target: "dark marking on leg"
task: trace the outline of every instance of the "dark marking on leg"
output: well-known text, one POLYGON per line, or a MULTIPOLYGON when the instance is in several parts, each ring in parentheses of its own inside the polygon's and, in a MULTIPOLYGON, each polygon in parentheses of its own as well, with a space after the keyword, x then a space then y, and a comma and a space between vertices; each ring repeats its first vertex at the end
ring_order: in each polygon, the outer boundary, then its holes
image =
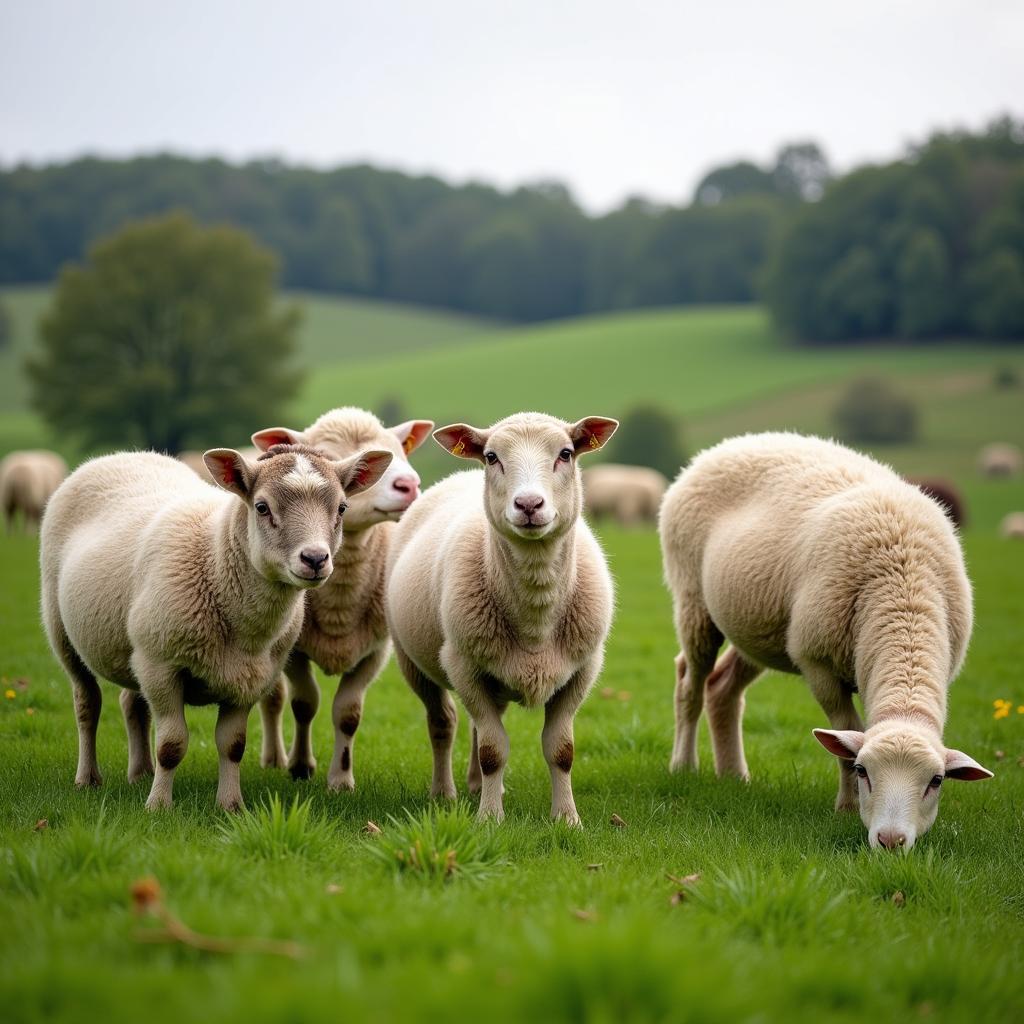
POLYGON ((342 733, 348 736, 354 735, 358 728, 361 718, 361 713, 359 709, 351 709, 340 719, 339 728, 342 733))
POLYGON ((347 746, 343 748, 340 761, 341 770, 346 772, 349 770, 351 762, 350 754, 350 750, 347 746))
POLYGON ((160 766, 166 770, 171 770, 177 767, 180 763, 184 755, 184 744, 179 740, 165 740, 158 748, 157 758, 160 766))
POLYGON ((246 736, 238 736, 233 740, 228 749, 227 756, 230 761, 237 764, 242 760, 246 746, 246 736))
POLYGON ((489 745, 481 745, 478 752, 481 771, 486 775, 490 775, 498 770, 501 764, 497 750, 489 745))
POLYGON ((315 713, 311 704, 303 699, 297 698, 292 700, 291 705, 295 720, 300 724, 307 724, 312 721, 315 713))
POLYGON ((553 759, 554 764, 562 771, 566 773, 570 772, 573 764, 574 756, 574 747, 572 741, 565 741, 559 748, 553 759))
POLYGON ((271 714, 277 714, 282 710, 284 703, 284 687, 279 683, 269 692, 262 702, 265 709, 271 714))

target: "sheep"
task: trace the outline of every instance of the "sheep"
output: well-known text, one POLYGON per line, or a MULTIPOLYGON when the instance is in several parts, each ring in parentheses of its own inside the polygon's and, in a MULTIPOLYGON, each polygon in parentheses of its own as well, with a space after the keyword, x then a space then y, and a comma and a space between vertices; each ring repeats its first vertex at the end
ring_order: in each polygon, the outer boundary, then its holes
POLYGON ((574 715, 600 671, 613 608, 613 587, 602 550, 581 515, 582 491, 576 458, 604 446, 619 424, 613 419, 590 416, 572 424, 538 413, 520 413, 483 429, 456 422, 432 435, 452 455, 481 462, 485 469, 452 474, 426 491, 399 523, 389 551, 386 582, 386 614, 400 670, 425 707, 434 763, 431 795, 455 798, 451 753, 457 714, 448 690, 456 691, 472 719, 472 749, 467 780, 470 791, 480 793, 479 818, 504 818, 502 780, 510 745, 501 717, 510 701, 546 709, 541 743, 552 779, 551 817, 580 825, 571 787, 574 715))
POLYGON ((1021 471, 1024 459, 1019 448, 1015 445, 1007 443, 993 443, 984 447, 979 454, 978 461, 979 468, 984 475, 992 478, 1017 476, 1021 471))
POLYGON ((326 581, 342 537, 342 516, 347 498, 372 485, 391 462, 390 451, 369 451, 335 462, 310 448, 277 446, 253 464, 231 449, 208 450, 204 459, 218 487, 204 483, 178 460, 151 452, 120 453, 90 460, 72 474, 53 496, 44 518, 41 539, 42 615, 51 646, 72 682, 79 732, 78 786, 102 784, 96 757, 96 733, 101 703, 100 676, 122 687, 121 704, 129 739, 129 782, 154 774, 147 809, 171 806, 174 773, 189 744, 183 705, 219 704, 215 736, 219 757, 218 805, 230 811, 244 806, 238 779, 249 709, 274 685, 303 622, 303 592, 326 581), (149 742, 150 711, 155 719, 157 762, 154 773, 149 742))
POLYGON ((833 728, 813 730, 818 741, 841 760, 837 811, 858 806, 872 847, 910 847, 935 819, 942 779, 980 780, 993 774, 964 753, 942 745, 948 687, 962 663, 972 627, 972 596, 955 530, 936 503, 880 463, 833 442, 784 432, 734 437, 704 452, 674 481, 663 502, 659 524, 666 579, 673 596, 680 653, 676 663, 676 730, 671 769, 697 768, 696 730, 706 695, 716 773, 749 777, 742 742, 743 691, 766 668, 802 674, 833 728), (866 730, 852 702, 859 689, 866 714, 866 730), (731 644, 720 658, 716 654, 724 638, 731 644))
POLYGON ((936 478, 919 478, 909 477, 907 481, 917 487, 924 493, 939 503, 956 528, 960 531, 966 524, 966 506, 963 498, 956 486, 950 481, 936 478))
POLYGON ((658 510, 668 484, 666 477, 656 470, 644 467, 609 463, 588 468, 582 472, 585 509, 595 520, 606 515, 625 527, 657 522, 658 510))
POLYGON ((1003 538, 1010 539, 1024 539, 1024 512, 1009 512, 1002 520, 1000 526, 1000 534, 1003 538))
POLYGON ((2 507, 7 531, 13 532, 20 512, 23 528, 32 533, 38 528, 47 502, 67 475, 67 466, 64 460, 54 452, 44 450, 12 451, 0 463, 0 503, 2 507))
POLYGON ((297 729, 291 752, 286 758, 281 731, 281 713, 285 693, 283 683, 260 703, 264 726, 262 764, 287 767, 295 778, 310 778, 317 768, 311 745, 311 722, 319 706, 320 695, 311 664, 316 663, 326 673, 340 677, 332 708, 336 745, 326 781, 331 790, 354 790, 353 743, 362 715, 365 692, 381 672, 391 653, 383 608, 384 572, 388 547, 397 520, 418 496, 420 479, 406 457, 422 443, 435 425, 431 420, 412 420, 387 429, 373 414, 357 408, 339 408, 326 413, 303 432, 275 427, 253 434, 253 443, 261 450, 278 443, 308 443, 334 458, 346 458, 367 446, 392 451, 394 458, 378 485, 351 501, 345 519, 346 540, 335 561, 335 570, 325 585, 306 594, 306 616, 300 637, 285 666, 297 729))

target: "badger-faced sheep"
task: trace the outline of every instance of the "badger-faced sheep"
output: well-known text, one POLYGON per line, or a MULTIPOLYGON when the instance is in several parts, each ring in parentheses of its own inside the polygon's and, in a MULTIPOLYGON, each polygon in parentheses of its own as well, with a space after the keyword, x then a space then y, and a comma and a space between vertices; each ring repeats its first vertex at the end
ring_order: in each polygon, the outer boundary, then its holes
POLYGON ((264 724, 263 764, 287 766, 295 778, 310 778, 316 767, 311 741, 311 723, 321 700, 311 661, 328 674, 341 676, 331 710, 336 743, 327 781, 331 790, 354 789, 353 742, 361 719, 365 693, 385 665, 391 650, 384 613, 384 576, 388 547, 396 522, 418 496, 420 480, 406 457, 425 440, 434 425, 430 420, 411 420, 388 429, 371 413, 355 408, 340 408, 326 413, 303 432, 271 427, 252 436, 258 449, 284 442, 310 444, 333 458, 343 459, 367 448, 390 450, 394 458, 379 483, 350 502, 345 518, 345 543, 336 556, 334 572, 322 587, 306 594, 306 616, 299 639, 285 666, 296 725, 294 744, 286 760, 281 732, 282 689, 277 689, 260 703, 264 724))
POLYGON ((611 464, 602 464, 582 471, 585 510, 595 519, 608 516, 621 525, 629 527, 647 523, 656 524, 659 507, 668 484, 667 479, 657 470, 638 466, 611 464))
POLYGON ((76 470, 53 496, 44 519, 41 539, 42 613, 50 644, 72 682, 79 732, 78 785, 99 785, 101 778, 96 758, 96 733, 101 703, 98 676, 122 686, 121 704, 129 737, 129 781, 153 773, 149 741, 149 712, 155 717, 157 763, 147 808, 171 805, 174 773, 188 746, 184 704, 219 704, 215 736, 220 765, 217 803, 228 810, 242 806, 239 773, 249 709, 275 684, 303 621, 303 591, 326 581, 342 536, 342 516, 347 498, 375 482, 391 461, 391 452, 368 452, 334 463, 310 448, 281 446, 252 463, 228 448, 206 452, 206 464, 221 489, 202 482, 181 462, 155 453, 125 453, 94 459, 76 470))
POLYGON ((978 461, 979 468, 985 476, 996 478, 1016 476, 1020 473, 1024 462, 1020 449, 1015 445, 1007 443, 993 443, 984 447, 979 454, 978 461))
POLYGON ((23 528, 28 531, 34 531, 38 528, 47 502, 67 475, 67 466, 63 459, 55 453, 44 450, 12 451, 0 463, 0 506, 3 510, 6 528, 10 533, 15 527, 20 513, 23 528))
POLYGON ((761 434, 729 439, 699 456, 668 490, 659 519, 667 582, 673 594, 681 654, 677 660, 676 733, 671 768, 697 767, 696 731, 705 696, 717 772, 748 776, 742 741, 743 690, 766 668, 802 674, 834 728, 813 731, 820 742, 841 760, 837 810, 859 806, 872 846, 910 847, 935 819, 943 779, 988 779, 992 774, 965 754, 942 744, 948 688, 963 660, 972 626, 972 596, 955 530, 938 505, 886 467, 839 444, 793 434, 761 434), (867 716, 866 730, 852 701, 858 689, 867 716), (718 658, 723 637, 732 645, 718 658))
POLYGON ((429 489, 398 524, 388 561, 385 607, 399 665, 408 683, 425 705, 434 759, 432 795, 455 797, 450 758, 457 712, 447 690, 456 691, 472 719, 473 743, 468 778, 469 790, 481 793, 479 817, 504 817, 502 779, 510 745, 501 719, 510 701, 546 708, 541 746, 552 777, 552 817, 579 825, 571 784, 574 715, 601 669, 613 602, 612 584, 601 548, 581 516, 582 495, 577 457, 602 447, 618 426, 615 420, 591 416, 572 424, 542 414, 527 413, 510 416, 486 430, 458 423, 438 430, 433 436, 453 455, 482 462, 484 470, 454 474, 429 489))

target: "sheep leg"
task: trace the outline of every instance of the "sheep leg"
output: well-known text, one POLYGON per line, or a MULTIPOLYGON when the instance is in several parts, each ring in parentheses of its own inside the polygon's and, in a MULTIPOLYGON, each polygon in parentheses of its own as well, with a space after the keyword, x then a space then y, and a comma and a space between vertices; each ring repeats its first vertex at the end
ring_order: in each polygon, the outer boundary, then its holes
POLYGON ((153 715, 156 734, 156 763, 153 781, 146 805, 148 811, 171 806, 173 802, 173 782, 176 769, 187 752, 189 737, 184 711, 184 697, 183 686, 176 672, 149 660, 136 651, 132 658, 132 668, 153 715))
POLYGON ((366 691, 382 670, 390 654, 390 647, 386 644, 368 655, 350 671, 342 675, 332 705, 332 719, 335 731, 335 748, 328 776, 328 788, 332 790, 355 790, 352 755, 354 736, 360 723, 366 691))
POLYGON ((422 702, 426 710, 427 724, 433 752, 433 774, 430 792, 431 797, 453 799, 457 796, 452 769, 452 750, 457 722, 457 709, 449 693, 422 673, 397 642, 394 642, 396 660, 409 686, 422 702))
POLYGON ((472 794, 479 794, 482 787, 482 774, 480 766, 478 737, 476 727, 471 726, 471 750, 467 773, 467 789, 472 794))
POLYGON ((149 707, 141 693, 128 689, 122 689, 119 698, 127 735, 129 752, 127 774, 128 783, 134 783, 142 778, 154 775, 154 770, 150 742, 151 715, 149 707))
POLYGON ((734 775, 744 779, 750 779, 743 747, 742 722, 745 700, 743 690, 761 674, 762 669, 743 659, 735 648, 731 647, 718 661, 705 683, 707 717, 710 729, 717 776, 734 775))
POLYGON ((320 693, 309 657, 298 650, 292 650, 285 665, 285 673, 288 678, 292 709, 295 722, 295 733, 288 761, 289 772, 294 779, 309 779, 315 772, 317 763, 312 750, 312 722, 319 707, 320 693))
POLYGON ((271 691, 259 703, 262 726, 262 740, 260 761, 261 767, 283 768, 287 767, 287 755, 285 750, 282 725, 284 703, 286 692, 286 684, 283 677, 279 677, 271 691))
MULTIPOLYGON (((724 637, 704 610, 695 613, 685 612, 678 615, 677 628, 682 651, 676 659, 675 718, 675 738, 670 767, 671 772, 683 769, 697 770, 699 762, 697 744, 697 728, 703 708, 705 680, 713 669, 719 648, 724 637)), ((700 607, 694 601, 693 608, 700 607)))
POLYGON ((215 738, 219 759, 219 775, 216 801, 219 807, 230 812, 245 809, 240 784, 240 763, 244 754, 246 743, 247 720, 251 707, 226 704, 220 704, 215 733, 215 738))
MULTIPOLYGON (((813 695, 827 715, 830 725, 833 729, 863 731, 865 727, 854 705, 852 692, 841 684, 828 669, 818 665, 799 665, 813 695)), ((857 780, 852 761, 837 759, 839 767, 839 783, 835 806, 837 812, 859 810, 859 798, 857 780)))
POLYGON ((471 667, 456 656, 445 657, 442 651, 442 664, 471 717, 478 739, 477 754, 482 777, 478 820, 484 820, 491 817, 500 822, 504 818, 503 799, 503 775, 509 752, 509 738, 501 719, 508 703, 498 700, 483 687, 471 667))
POLYGON ((102 785, 102 776, 97 761, 96 739, 102 702, 102 694, 96 678, 67 642, 66 657, 62 658, 72 683, 75 711, 78 728, 79 748, 75 785, 79 787, 97 787, 102 785))
POLYGON ((571 826, 583 827, 575 805, 571 781, 571 773, 574 757, 574 716, 600 670, 602 659, 597 657, 571 677, 568 683, 545 704, 545 722, 542 733, 542 749, 549 767, 552 792, 551 814, 552 820, 563 820, 571 826))

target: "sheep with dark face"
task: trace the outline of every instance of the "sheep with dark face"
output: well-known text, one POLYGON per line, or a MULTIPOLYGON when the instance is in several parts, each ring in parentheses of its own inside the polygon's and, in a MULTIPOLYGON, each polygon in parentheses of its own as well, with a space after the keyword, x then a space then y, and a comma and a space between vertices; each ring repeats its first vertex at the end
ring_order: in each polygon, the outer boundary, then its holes
POLYGON ((813 731, 822 745, 841 760, 837 810, 859 807, 872 846, 909 848, 935 819, 943 779, 979 780, 992 774, 967 755, 942 743, 948 687, 962 665, 972 627, 972 596, 955 530, 939 506, 884 465, 833 442, 791 434, 762 434, 733 438, 699 455, 668 490, 659 517, 666 578, 673 595, 681 653, 676 663, 676 729, 672 769, 697 767, 696 730, 706 700, 717 773, 748 776, 742 738, 743 691, 766 668, 802 674, 833 727, 813 731), (852 701, 858 689, 867 717, 866 729, 852 701), (718 657, 723 638, 732 645, 718 657))
POLYGON ((155 718, 157 761, 147 808, 170 806, 174 774, 188 747, 185 704, 219 704, 216 740, 221 767, 217 803, 228 810, 243 806, 239 775, 249 709, 274 686, 302 624, 304 591, 324 584, 342 538, 342 517, 348 497, 374 484, 392 459, 389 451, 368 451, 334 463, 310 448, 279 446, 253 463, 229 448, 206 452, 205 462, 218 487, 205 483, 176 459, 152 453, 123 453, 90 460, 70 476, 50 500, 41 535, 42 613, 49 641, 72 682, 79 729, 78 786, 102 782, 96 758, 96 733, 101 703, 100 677, 124 687, 121 699, 129 740, 129 781, 154 773, 149 741, 150 713, 155 718))
POLYGON ((455 797, 450 757, 457 711, 447 691, 454 689, 472 718, 473 744, 468 780, 470 791, 481 791, 480 817, 504 817, 502 779, 510 748, 502 717, 510 701, 546 709, 541 745, 552 776, 551 817, 579 825, 571 784, 574 715, 601 669, 613 602, 612 584, 603 553, 581 515, 582 493, 577 457, 602 447, 618 426, 615 420, 592 416, 572 424, 538 413, 510 415, 487 430, 456 423, 433 434, 452 455, 481 462, 483 470, 454 474, 429 489, 404 516, 397 529, 388 560, 386 610, 398 662, 407 681, 425 705, 434 758, 432 795, 455 797))

